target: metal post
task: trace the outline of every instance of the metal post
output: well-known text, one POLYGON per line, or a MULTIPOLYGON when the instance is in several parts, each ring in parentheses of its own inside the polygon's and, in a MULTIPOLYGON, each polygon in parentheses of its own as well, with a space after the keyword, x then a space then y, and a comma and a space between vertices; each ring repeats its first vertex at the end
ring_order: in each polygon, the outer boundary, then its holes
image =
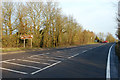
POLYGON ((25 47, 25 38, 24 40, 24 49, 25 47))

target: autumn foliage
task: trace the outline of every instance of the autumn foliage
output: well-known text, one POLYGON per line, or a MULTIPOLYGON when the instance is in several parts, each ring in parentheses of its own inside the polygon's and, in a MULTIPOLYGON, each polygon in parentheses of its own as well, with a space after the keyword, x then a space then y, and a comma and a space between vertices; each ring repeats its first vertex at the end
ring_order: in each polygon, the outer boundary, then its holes
MULTIPOLYGON (((96 35, 92 32, 87 30, 84 30, 80 24, 71 16, 67 16, 63 15, 61 9, 58 4, 59 3, 53 2, 23 2, 25 3, 19 2, 3 2, 2 5, 2 43, 2 47, 23 47, 23 40, 21 39, 20 38, 21 35, 33 35, 33 39, 32 41, 33 47, 53 47, 65 45, 78 45, 90 43, 94 42, 95 36, 96 35)), ((26 41, 26 46, 29 47, 30 45, 30 41, 28 38, 26 41)))

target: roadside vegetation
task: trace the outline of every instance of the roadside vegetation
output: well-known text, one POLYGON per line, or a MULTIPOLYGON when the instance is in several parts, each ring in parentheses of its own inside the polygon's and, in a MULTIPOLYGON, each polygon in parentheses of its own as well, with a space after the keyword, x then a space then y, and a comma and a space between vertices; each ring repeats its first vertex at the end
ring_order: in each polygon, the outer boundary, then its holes
MULTIPOLYGON (((83 27, 72 17, 74 16, 64 16, 66 15, 62 14, 62 11, 57 2, 23 2, 25 3, 19 2, 2 2, 2 48, 20 48, 22 49, 24 45, 24 40, 23 40, 19 37, 22 35, 33 35, 32 44, 33 44, 33 48, 47 48, 64 46, 79 45, 90 44, 92 43, 93 45, 96 36, 94 32, 87 30, 83 29, 83 27)), ((26 39, 26 46, 28 49, 31 45, 31 44, 29 39, 26 39)), ((110 42, 114 41, 109 38, 111 38, 111 34, 109 34, 106 40, 109 40, 110 42)))
MULTIPOLYGON (((20 35, 33 35, 33 47, 55 47, 65 45, 80 45, 84 44, 93 43, 94 41, 95 36, 94 32, 92 32, 88 30, 84 30, 80 24, 71 16, 66 16, 62 14, 61 9, 58 4, 59 3, 53 2, 28 2, 24 3, 18 2, 20 3, 7 2, 3 2, 2 5, 2 13, 3 17, 2 22, 3 20, 2 27, 2 32, 3 30, 2 39, 2 47, 5 48, 19 47, 23 47, 23 45, 24 41, 20 39, 20 35)), ((26 40, 26 47, 29 47, 30 45, 30 39, 26 40)))
MULTIPOLYGON (((118 25, 117 34, 116 35, 120 41, 120 2, 119 0, 118 5, 118 19, 117 17, 118 25)), ((116 50, 116 54, 117 54, 120 60, 120 42, 119 40, 118 43, 117 43, 115 48, 116 50)))

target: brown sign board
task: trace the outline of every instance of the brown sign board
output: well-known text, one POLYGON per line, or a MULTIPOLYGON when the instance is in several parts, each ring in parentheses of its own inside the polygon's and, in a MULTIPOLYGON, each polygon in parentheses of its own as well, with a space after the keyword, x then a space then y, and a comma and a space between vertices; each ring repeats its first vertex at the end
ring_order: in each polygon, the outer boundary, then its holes
POLYGON ((32 39, 33 37, 33 35, 21 35, 21 37, 20 35, 21 39, 32 39))

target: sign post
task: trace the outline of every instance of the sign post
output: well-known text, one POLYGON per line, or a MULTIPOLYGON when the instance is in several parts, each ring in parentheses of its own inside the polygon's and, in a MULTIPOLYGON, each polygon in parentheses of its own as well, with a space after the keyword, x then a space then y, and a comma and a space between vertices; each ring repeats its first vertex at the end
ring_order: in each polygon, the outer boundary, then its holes
POLYGON ((24 40, 24 49, 25 47, 25 38, 24 40))
POLYGON ((31 39, 31 49, 32 47, 32 41, 33 35, 22 35, 20 36, 22 40, 23 38, 24 40, 24 49, 25 47, 25 39, 31 39))
POLYGON ((31 49, 32 47, 32 37, 31 39, 31 49))

